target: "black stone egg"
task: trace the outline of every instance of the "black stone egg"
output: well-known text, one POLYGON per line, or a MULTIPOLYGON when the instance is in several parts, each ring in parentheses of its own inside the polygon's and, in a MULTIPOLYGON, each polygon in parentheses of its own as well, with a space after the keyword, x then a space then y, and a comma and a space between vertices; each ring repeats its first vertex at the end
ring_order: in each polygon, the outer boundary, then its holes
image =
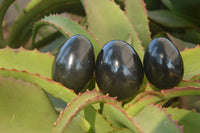
POLYGON ((117 97, 117 99, 121 101, 128 101, 134 97, 137 93, 141 84, 142 84, 144 74, 142 64, 140 59, 135 50, 127 43, 123 41, 118 40, 114 40, 106 44, 102 49, 99 54, 97 58, 95 69, 95 76, 97 84, 102 93, 107 94, 107 93, 112 97, 118 96, 117 97))
POLYGON ((160 89, 167 89, 175 87, 181 80, 183 76, 184 72, 183 61, 179 51, 178 50, 174 45, 174 44, 167 39, 165 38, 160 37, 153 40, 152 41, 149 45, 145 53, 143 62, 144 66, 144 70, 147 78, 150 82, 151 84, 160 89))
POLYGON ((91 43, 85 36, 81 35, 76 35, 74 36, 73 36, 69 39, 66 42, 60 49, 57 54, 54 61, 52 69, 52 76, 54 81, 60 82, 65 86, 68 88, 72 89, 77 93, 79 93, 86 85, 93 75, 93 73, 95 65, 95 58, 92 44, 91 43))

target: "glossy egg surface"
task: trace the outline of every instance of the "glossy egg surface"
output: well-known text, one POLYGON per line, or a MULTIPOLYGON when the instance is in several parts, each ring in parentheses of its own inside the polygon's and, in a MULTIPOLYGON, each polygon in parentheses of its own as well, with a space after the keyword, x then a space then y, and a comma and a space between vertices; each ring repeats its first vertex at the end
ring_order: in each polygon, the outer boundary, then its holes
POLYGON ((174 45, 172 42, 165 38, 160 37, 153 40, 152 41, 149 45, 145 53, 143 62, 144 66, 144 70, 147 78, 150 82, 152 84, 156 87, 160 89, 167 89, 172 88, 178 84, 181 80, 183 76, 184 71, 183 62, 182 58, 179 51, 178 50, 174 45))
POLYGON ((95 65, 95 58, 92 44, 91 43, 85 36, 81 35, 76 35, 74 36, 73 36, 69 39, 66 42, 60 49, 57 54, 55 58, 53 66, 52 71, 53 80, 60 82, 65 86, 68 88, 72 89, 77 93, 81 91, 86 85, 91 78, 92 77, 95 65))
POLYGON ((142 84, 144 73, 143 75, 143 70, 141 61, 139 57, 135 51, 128 43, 118 40, 114 40, 106 44, 102 49, 99 54, 96 62, 95 71, 95 76, 97 84, 100 89, 104 94, 108 94, 113 97, 117 96, 118 100, 120 100, 124 101, 129 100, 134 97, 137 93, 141 84, 142 84))

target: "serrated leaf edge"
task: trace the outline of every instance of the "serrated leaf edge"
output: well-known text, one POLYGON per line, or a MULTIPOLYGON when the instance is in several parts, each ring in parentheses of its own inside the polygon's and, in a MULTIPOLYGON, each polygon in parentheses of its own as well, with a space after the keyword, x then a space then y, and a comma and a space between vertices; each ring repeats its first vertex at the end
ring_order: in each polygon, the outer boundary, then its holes
POLYGON ((90 91, 88 90, 84 93, 79 93, 77 97, 72 100, 72 102, 70 102, 67 106, 60 114, 57 120, 54 124, 54 128, 53 128, 52 132, 60 132, 64 132, 65 129, 68 125, 70 121, 74 118, 76 114, 86 106, 99 102, 106 103, 108 103, 108 101, 111 101, 115 103, 115 104, 119 104, 120 103, 116 101, 116 98, 110 97, 108 96, 110 95, 104 95, 100 92, 96 90, 90 91), (93 94, 91 93, 96 93, 96 96, 90 99, 86 99, 80 106, 76 108, 70 117, 65 123, 64 127, 61 126, 58 131, 57 130, 55 131, 55 127, 58 125, 64 114, 70 107, 75 101, 79 99, 79 97, 90 94, 93 94))

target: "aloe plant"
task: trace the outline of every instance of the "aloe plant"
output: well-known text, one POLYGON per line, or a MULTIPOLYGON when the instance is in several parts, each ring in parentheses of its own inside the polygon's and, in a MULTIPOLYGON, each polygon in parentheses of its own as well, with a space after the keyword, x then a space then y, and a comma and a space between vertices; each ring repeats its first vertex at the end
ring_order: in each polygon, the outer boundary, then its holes
MULTIPOLYGON (((91 80, 85 92, 77 94, 73 91, 65 87, 60 83, 53 81, 51 71, 55 53, 62 44, 70 37, 74 35, 79 34, 86 36, 91 42, 94 48, 95 59, 104 44, 112 40, 122 40, 130 44, 137 52, 140 58, 143 59, 145 49, 153 38, 151 34, 148 17, 153 20, 152 13, 156 16, 154 12, 146 11, 144 0, 126 0, 125 2, 121 0, 117 1, 109 0, 83 0, 79 1, 65 0, 50 1, 44 0, 42 1, 31 1, 20 15, 13 25, 9 39, 5 40, 3 36, 2 27, 0 33, 0 67, 0 128, 1 132, 45 132, 94 133, 92 132, 101 133, 129 133, 133 132, 162 133, 177 132, 195 133, 199 132, 200 114, 193 110, 188 110, 180 107, 181 101, 178 97, 187 96, 200 95, 200 65, 199 61, 200 55, 200 48, 197 44, 192 44, 192 48, 185 48, 191 46, 169 33, 165 33, 173 42, 177 42, 182 49, 181 54, 183 59, 185 72, 182 80, 177 87, 166 90, 159 90, 153 86, 145 79, 137 96, 127 103, 123 103, 108 95, 103 95, 99 90, 94 80, 91 80), (64 11, 71 11, 76 14, 83 15, 82 22, 78 23, 65 16, 58 14, 52 14, 62 7, 64 11), (50 26, 56 29, 45 37, 38 41, 36 38, 37 34, 45 25, 50 26), (32 45, 26 48, 21 47, 26 45, 27 41, 30 37, 32 32, 32 45), (75 8, 80 7, 86 11, 81 12, 75 8), (71 9, 64 8, 65 5, 71 9), (54 40, 49 43, 49 39, 54 40), (30 19, 37 16, 34 20, 30 19)), ((2 21, 6 11, 14 0, 3 0, 0 4, 0 23, 2 26, 2 21)), ((195 22, 184 22, 184 26, 192 24, 195 22)), ((174 21, 167 24, 174 25, 174 21)), ((173 7, 177 9, 179 12, 179 8, 173 7)))

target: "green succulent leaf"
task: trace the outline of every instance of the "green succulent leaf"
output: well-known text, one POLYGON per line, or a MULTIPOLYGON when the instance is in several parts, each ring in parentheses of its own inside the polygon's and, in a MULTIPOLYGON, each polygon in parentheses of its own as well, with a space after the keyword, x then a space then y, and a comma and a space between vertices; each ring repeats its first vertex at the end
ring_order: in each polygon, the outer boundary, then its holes
POLYGON ((130 130, 126 128, 121 128, 123 129, 117 129, 113 131, 109 132, 110 133, 132 133, 132 131, 130 131, 130 130))
POLYGON ((129 19, 125 14, 125 12, 121 10, 119 6, 112 0, 82 0, 82 2, 85 7, 86 12, 87 16, 88 26, 88 30, 93 33, 94 36, 99 40, 100 44, 104 45, 106 43, 113 40, 122 40, 126 42, 131 38, 131 40, 133 40, 131 45, 133 46, 139 55, 142 60, 144 52, 144 51, 140 41, 129 19))
POLYGON ((126 13, 130 20, 132 24, 135 29, 135 30, 138 34, 139 38, 142 42, 143 46, 146 47, 148 46, 151 40, 150 34, 151 35, 149 27, 147 15, 147 11, 145 7, 145 4, 143 0, 126 0, 126 13))
POLYGON ((199 52, 200 50, 200 46, 197 46, 197 47, 190 49, 186 49, 183 51, 181 53, 183 59, 184 65, 184 74, 183 79, 187 80, 191 79, 194 75, 196 75, 200 74, 200 64, 199 60, 200 56, 199 52))
POLYGON ((0 112, 0 126, 1 132, 7 132, 5 133, 12 132, 19 133, 26 132, 33 133, 38 132, 43 133, 50 132, 56 119, 57 119, 58 115, 57 113, 51 104, 47 96, 42 89, 35 85, 21 80, 16 80, 10 77, 11 78, 5 78, 1 76, 0 77, 0 107, 1 105, 0 112))
POLYGON ((27 6, 24 10, 19 16, 12 27, 8 41, 10 47, 19 48, 17 47, 24 46, 29 39, 31 35, 32 25, 33 27, 34 22, 35 22, 40 19, 44 16, 51 13, 58 12, 62 12, 67 10, 74 9, 76 10, 72 12, 77 12, 77 10, 82 10, 81 5, 79 0, 50 0, 52 1, 46 0, 32 0, 27 6))
POLYGON ((114 129, 111 124, 107 121, 103 115, 102 115, 96 110, 94 108, 90 106, 86 107, 84 109, 84 114, 83 114, 85 119, 90 123, 91 127, 91 131, 97 133, 108 133, 110 131, 114 130, 114 129))
POLYGON ((171 115, 172 119, 177 121, 179 125, 182 125, 183 127, 183 129, 184 133, 198 133, 200 129, 199 123, 200 119, 200 114, 196 112, 190 110, 189 112, 189 110, 174 108, 166 108, 166 110, 167 114, 171 115))
POLYGON ((146 106, 151 103, 158 103, 162 101, 163 100, 172 98, 177 97, 185 96, 196 95, 200 95, 200 82, 196 81, 193 81, 193 83, 190 81, 184 81, 179 84, 179 87, 176 87, 171 89, 165 90, 161 90, 160 92, 156 91, 146 91, 141 93, 140 96, 141 97, 137 97, 131 101, 126 105, 125 104, 126 111, 129 115, 134 116, 138 113, 146 106), (183 87, 181 86, 182 84, 183 86, 183 87))
POLYGON ((103 110, 103 114, 108 121, 112 124, 112 126, 116 128, 116 129, 127 128, 131 131, 135 133, 140 133, 141 131, 141 130, 132 118, 129 116, 127 114, 120 106, 116 106, 115 104, 111 103, 107 104, 104 104, 103 110))
POLYGON ((2 25, 3 19, 7 10, 9 7, 14 1, 15 0, 2 0, 0 3, 0 28, 1 26, 0 31, 0 47, 4 47, 8 44, 7 43, 4 38, 3 34, 3 30, 2 25))
POLYGON ((36 47, 38 46, 34 46, 34 42, 37 32, 41 26, 45 25, 49 25, 55 28, 63 34, 64 36, 69 37, 70 37, 77 34, 81 34, 85 36, 90 40, 93 45, 96 57, 97 57, 99 50, 100 52, 101 47, 98 43, 92 36, 90 33, 89 33, 82 27, 76 22, 75 22, 68 18, 62 16, 56 15, 49 15, 51 16, 47 16, 41 20, 39 22, 35 23, 33 30, 33 44, 32 48, 36 47))
POLYGON ((64 132, 67 133, 91 133, 89 132, 90 126, 90 125, 81 115, 77 114, 70 122, 68 126, 68 129, 64 132))
MULTIPOLYGON (((94 90, 95 91, 86 91, 85 93, 81 94, 77 97, 70 103, 67 106, 64 110, 60 115, 56 122, 52 131, 53 132, 62 132, 66 130, 66 131, 68 130, 68 126, 70 122, 76 115, 77 114, 83 109, 89 105, 91 105, 98 102, 113 102, 117 104, 117 102, 112 98, 111 98, 107 95, 103 96, 103 94, 94 90)), ((110 126, 111 125, 107 124, 105 128, 105 130, 110 130, 110 126)))
POLYGON ((43 76, 49 78, 51 78, 51 71, 54 58, 54 56, 53 56, 48 53, 42 53, 36 50, 29 51, 22 48, 17 49, 13 49, 6 47, 8 48, 0 49, 0 68, 12 69, 16 69, 21 71, 23 70, 32 73, 38 73, 43 76))
POLYGON ((179 28, 192 27, 196 26, 194 24, 181 16, 179 16, 168 10, 165 10, 161 9, 163 10, 159 10, 149 11, 147 12, 150 19, 154 21, 159 24, 160 24, 169 28, 179 28))
POLYGON ((143 133, 178 133, 182 132, 182 127, 178 126, 176 122, 171 120, 171 119, 167 114, 167 113, 160 108, 150 104, 150 105, 147 106, 134 117, 133 118, 133 119, 140 128, 141 129, 143 133))
POLYGON ((74 91, 73 91, 70 89, 68 89, 59 83, 53 81, 53 80, 43 77, 38 74, 32 74, 25 71, 11 70, 7 70, 3 68, 1 69, 0 70, 0 75, 4 76, 5 77, 9 77, 11 76, 16 79, 22 79, 24 81, 29 82, 35 84, 46 91, 48 93, 51 95, 64 101, 67 103, 73 101, 71 100, 77 96, 74 91))

